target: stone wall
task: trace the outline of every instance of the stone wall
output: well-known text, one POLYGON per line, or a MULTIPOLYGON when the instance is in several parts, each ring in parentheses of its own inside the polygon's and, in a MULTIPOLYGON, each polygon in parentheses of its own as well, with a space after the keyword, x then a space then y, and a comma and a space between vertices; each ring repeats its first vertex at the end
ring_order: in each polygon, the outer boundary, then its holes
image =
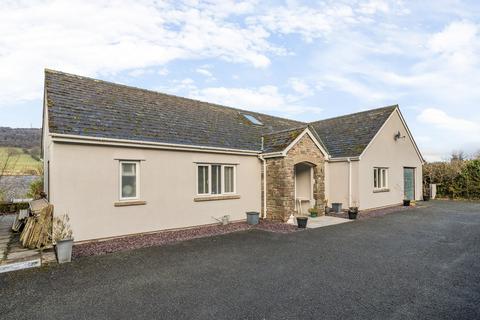
POLYGON ((325 166, 324 157, 322 153, 307 133, 289 151, 285 157, 279 157, 266 159, 267 173, 267 218, 273 220, 279 220, 284 221, 288 220, 289 216, 295 212, 295 173, 294 169, 296 164, 301 163, 307 163, 313 166, 314 170, 314 185, 313 196, 320 214, 324 212, 325 189, 325 166))

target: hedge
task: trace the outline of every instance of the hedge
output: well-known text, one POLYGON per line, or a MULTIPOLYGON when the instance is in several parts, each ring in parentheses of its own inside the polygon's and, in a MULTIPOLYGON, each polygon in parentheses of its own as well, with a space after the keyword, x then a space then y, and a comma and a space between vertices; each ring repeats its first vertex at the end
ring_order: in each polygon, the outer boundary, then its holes
POLYGON ((29 203, 27 202, 14 203, 8 202, 0 202, 0 213, 14 213, 20 210, 21 209, 28 209, 29 207, 29 203))
POLYGON ((476 200, 480 199, 480 159, 472 160, 428 163, 424 165, 423 174, 424 185, 427 186, 431 183, 437 184, 437 196, 454 199, 469 199, 476 200))

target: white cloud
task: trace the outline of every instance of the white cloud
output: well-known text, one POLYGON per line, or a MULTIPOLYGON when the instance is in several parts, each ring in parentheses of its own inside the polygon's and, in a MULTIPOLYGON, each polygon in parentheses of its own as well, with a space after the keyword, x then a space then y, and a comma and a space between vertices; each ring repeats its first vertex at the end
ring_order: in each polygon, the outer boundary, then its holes
POLYGON ((454 53, 460 50, 469 50, 472 45, 472 41, 475 41, 478 31, 478 27, 476 24, 466 21, 456 21, 458 22, 453 22, 445 27, 445 29, 437 33, 432 36, 429 42, 429 46, 434 52, 441 53, 454 53))
POLYGON ((297 78, 290 78, 288 82, 294 91, 304 96, 309 96, 313 95, 314 91, 315 90, 311 88, 307 82, 301 79, 297 78))
POLYGON ((359 12, 367 14, 376 14, 377 12, 384 13, 388 13, 390 9, 389 5, 386 1, 378 0, 371 0, 363 4, 362 2, 360 5, 359 12))
POLYGON ((443 161, 447 160, 444 153, 432 152, 423 152, 422 155, 426 161, 431 162, 436 162, 443 161))
POLYGON ((331 32, 336 27, 355 22, 353 11, 350 6, 342 4, 321 4, 316 8, 294 4, 294 2, 287 6, 283 6, 271 9, 268 13, 253 17, 247 20, 252 24, 260 24, 267 29, 277 33, 288 34, 292 34, 296 33, 302 35, 309 43, 315 38, 323 36, 331 32))
POLYGON ((210 78, 213 78, 213 75, 208 69, 204 68, 197 68, 195 71, 200 74, 210 78))
POLYGON ((323 110, 315 107, 310 107, 302 105, 297 102, 301 97, 290 95, 285 95, 280 92, 278 87, 271 85, 267 85, 256 88, 240 88, 218 87, 213 87, 191 90, 188 94, 191 98, 249 110, 260 112, 266 112, 273 113, 285 116, 295 116, 306 113, 319 114, 323 110))
POLYGON ((430 124, 442 129, 448 130, 455 133, 466 135, 462 138, 472 138, 476 140, 480 141, 480 123, 448 115, 447 113, 439 109, 433 108, 427 108, 418 115, 417 120, 423 123, 430 124))
POLYGON ((198 89, 197 88, 193 79, 189 78, 184 78, 186 79, 178 80, 173 80, 171 85, 167 88, 167 87, 154 88, 153 90, 159 91, 162 92, 170 92, 175 94, 179 94, 183 92, 190 91, 198 89))
MULTIPOLYGON (((155 73, 155 70, 153 69, 144 68, 140 69, 134 69, 129 72, 128 73, 129 76, 134 77, 140 77, 148 74, 152 74, 155 73)), ((161 72, 162 71, 157 71, 156 73, 160 74, 161 72)))
POLYGON ((132 2, 114 1, 102 1, 88 2, 77 0, 70 1, 14 2, 0 2, 0 85, 2 89, 0 93, 0 104, 40 98, 42 93, 43 77, 43 69, 47 67, 85 75, 114 74, 127 70, 137 70, 134 75, 149 67, 163 65, 175 59, 189 59, 218 58, 237 63, 247 63, 259 68, 268 66, 270 62, 267 54, 282 54, 283 50, 270 44, 267 40, 269 33, 259 26, 242 26, 227 19, 230 15, 245 14, 252 10, 254 2, 246 1, 239 3, 216 1, 203 3, 196 8, 190 4, 143 1, 132 2))
POLYGON ((439 161, 448 160, 448 156, 452 150, 462 150, 469 153, 479 150, 480 141, 480 123, 473 120, 451 115, 441 109, 435 108, 427 108, 420 112, 416 119, 420 125, 415 130, 424 132, 416 137, 416 139, 427 161, 439 161))
POLYGON ((157 73, 158 75, 165 76, 169 74, 169 70, 167 68, 163 67, 159 69, 158 68, 157 73))
POLYGON ((334 90, 343 91, 349 93, 362 100, 369 103, 381 103, 388 100, 394 98, 388 95, 388 93, 384 91, 368 85, 361 81, 356 80, 348 76, 344 75, 325 75, 321 80, 328 82, 330 87, 334 90))
POLYGON ((445 67, 443 69, 447 68, 452 72, 468 72, 470 68, 477 66, 479 62, 478 55, 480 51, 479 25, 473 23, 468 21, 457 21, 449 24, 441 31, 431 36, 428 43, 428 48, 432 50, 435 53, 440 55, 440 60, 445 67))

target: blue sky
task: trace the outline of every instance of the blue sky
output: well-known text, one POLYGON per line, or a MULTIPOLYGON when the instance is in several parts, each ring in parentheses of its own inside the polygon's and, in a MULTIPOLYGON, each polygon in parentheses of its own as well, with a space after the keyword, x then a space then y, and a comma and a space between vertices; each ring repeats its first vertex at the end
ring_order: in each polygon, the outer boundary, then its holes
POLYGON ((49 68, 280 116, 306 121, 312 121, 386 105, 399 104, 426 160, 445 160, 453 149, 471 153, 480 149, 480 2, 476 1, 282 1, 131 1, 73 1, 0 2, 0 126, 23 127, 41 127, 43 68, 49 68))

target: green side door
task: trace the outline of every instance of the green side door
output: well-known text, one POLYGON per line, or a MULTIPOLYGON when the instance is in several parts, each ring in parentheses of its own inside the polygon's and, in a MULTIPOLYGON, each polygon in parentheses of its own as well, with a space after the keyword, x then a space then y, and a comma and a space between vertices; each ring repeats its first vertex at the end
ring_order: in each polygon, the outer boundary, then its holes
POLYGON ((413 168, 404 168, 404 198, 407 200, 415 200, 415 169, 413 168))

